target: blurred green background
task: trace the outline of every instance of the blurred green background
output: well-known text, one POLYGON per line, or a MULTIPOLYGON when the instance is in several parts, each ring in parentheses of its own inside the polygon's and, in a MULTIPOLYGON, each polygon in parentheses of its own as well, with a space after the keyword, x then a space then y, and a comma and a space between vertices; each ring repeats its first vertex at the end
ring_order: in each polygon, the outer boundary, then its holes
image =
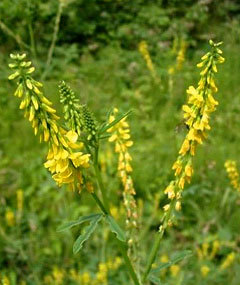
MULTIPOLYGON (((186 90, 189 85, 196 86, 199 76, 199 71, 196 66, 203 54, 207 52, 209 39, 224 42, 222 48, 226 62, 220 66, 217 78, 219 106, 211 121, 212 129, 205 144, 199 148, 194 162, 195 172, 192 183, 185 188, 183 199, 183 208, 178 217, 178 224, 169 230, 162 242, 156 264, 160 265, 173 257, 179 251, 189 249, 194 252, 191 257, 161 272, 159 276, 164 284, 240 284, 240 194, 231 186, 223 164, 229 158, 239 162, 240 124, 240 87, 239 83, 240 65, 240 4, 238 0, 168 0, 93 0, 89 1, 79 0, 0 0, 0 7, 0 282, 5 285, 26 284, 57 284, 108 285, 130 284, 118 251, 107 228, 102 226, 85 245, 80 254, 73 256, 72 245, 80 229, 57 234, 56 228, 64 221, 72 220, 96 210, 94 205, 86 193, 78 194, 56 186, 43 164, 46 153, 46 146, 40 145, 18 107, 19 101, 12 96, 16 85, 6 79, 10 73, 8 66, 10 52, 26 52, 36 68, 35 78, 43 82, 45 94, 54 102, 61 114, 58 91, 58 82, 63 79, 73 88, 82 103, 86 103, 94 113, 99 123, 103 122, 106 112, 113 106, 123 112, 133 108, 133 114, 128 118, 134 143, 131 152, 133 159, 133 175, 140 214, 140 253, 143 265, 162 215, 161 207, 165 202, 163 191, 173 175, 171 167, 186 132, 182 119, 181 105, 186 101, 186 90), (154 72, 149 69, 138 45, 144 40, 147 45, 147 51, 151 58, 154 72)), ((112 210, 119 222, 124 227, 125 216, 122 210, 121 185, 117 176, 117 158, 111 146, 106 142, 101 151, 101 164, 111 197, 112 210)))

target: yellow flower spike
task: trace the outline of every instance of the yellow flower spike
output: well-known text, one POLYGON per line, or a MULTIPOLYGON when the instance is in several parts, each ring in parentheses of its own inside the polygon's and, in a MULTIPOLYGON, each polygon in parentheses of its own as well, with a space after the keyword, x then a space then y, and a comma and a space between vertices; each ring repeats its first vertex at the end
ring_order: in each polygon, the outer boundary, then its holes
POLYGON ((208 257, 209 243, 206 242, 202 244, 202 248, 203 254, 204 257, 208 257))
POLYGON ((9 79, 19 78, 18 86, 15 95, 21 99, 20 109, 24 110, 24 116, 30 120, 35 135, 39 134, 40 143, 43 141, 48 143, 49 149, 47 157, 47 161, 44 165, 52 174, 52 176, 59 187, 64 184, 68 184, 69 188, 74 190, 76 186, 78 190, 81 189, 83 181, 81 172, 82 172, 84 168, 89 168, 89 154, 85 154, 81 152, 72 152, 76 149, 80 150, 83 146, 83 143, 77 143, 78 136, 76 132, 70 131, 68 132, 59 126, 57 122, 59 118, 56 114, 56 110, 52 107, 52 103, 45 97, 40 89, 43 85, 32 78, 31 74, 34 70, 30 62, 23 61, 26 55, 11 55, 11 57, 15 62, 9 66, 16 71, 9 79))
POLYGON ((23 208, 23 204, 24 194, 22 189, 18 189, 17 192, 17 210, 20 212, 22 212, 23 208))
POLYGON ((143 57, 146 63, 147 67, 151 73, 153 77, 156 77, 155 69, 153 65, 151 57, 148 50, 148 46, 146 42, 144 41, 143 41, 139 43, 139 50, 143 57))
POLYGON ((197 66, 201 68, 200 77, 197 88, 190 86, 187 90, 187 104, 183 104, 183 116, 188 129, 186 136, 182 144, 177 158, 172 167, 175 172, 175 178, 170 183, 171 187, 163 191, 167 194, 170 201, 163 207, 164 211, 163 222, 159 229, 160 233, 162 234, 169 224, 169 220, 171 224, 175 216, 174 210, 180 210, 181 206, 181 194, 184 189, 186 182, 190 184, 193 173, 192 157, 195 155, 196 148, 198 145, 203 143, 207 136, 207 132, 210 128, 209 122, 210 114, 216 109, 217 101, 212 97, 217 90, 214 80, 214 77, 217 70, 216 65, 224 61, 219 59, 221 51, 219 49, 220 43, 216 44, 210 41, 211 49, 212 50, 202 57, 202 61, 197 66), (174 193, 168 189, 174 189, 174 193), (180 198, 176 197, 180 196, 180 198))
POLYGON ((9 209, 7 209, 5 213, 5 218, 6 222, 9 227, 13 227, 15 224, 15 216, 13 211, 9 209))
POLYGON ((10 282, 9 278, 5 275, 2 279, 2 285, 11 285, 10 282))
POLYGON ((175 277, 179 274, 180 270, 180 266, 178 265, 173 265, 171 266, 170 267, 170 271, 172 276, 175 277))
POLYGON ((216 239, 213 243, 212 250, 210 255, 210 259, 213 259, 216 255, 220 248, 220 242, 217 240, 216 239))
POLYGON ((210 270, 211 269, 207 266, 205 265, 201 267, 201 273, 204 278, 209 274, 210 270))
POLYGON ((239 173, 237 169, 237 166, 236 161, 231 160, 227 160, 224 165, 229 178, 230 182, 234 189, 236 189, 238 191, 240 191, 240 190, 239 173))
MULTIPOLYGON (((122 184, 124 189, 123 194, 124 205, 126 209, 127 217, 126 224, 129 231, 128 235, 134 236, 130 232, 135 231, 138 225, 138 218, 137 207, 136 202, 134 197, 136 193, 134 188, 132 176, 130 174, 133 170, 131 164, 132 158, 128 150, 133 144, 133 142, 130 138, 130 130, 129 125, 126 121, 126 118, 125 117, 107 131, 111 134, 109 141, 115 143, 115 152, 118 153, 118 175, 120 176, 122 184)), ((118 110, 115 108, 113 112, 110 116, 109 123, 115 120, 118 110)), ((136 232, 134 235, 137 236, 136 232)))
POLYGON ((222 263, 220 267, 222 271, 223 270, 231 266, 232 265, 234 261, 236 256, 234 252, 230 252, 232 253, 228 254, 224 261, 222 263))
POLYGON ((177 55, 177 59, 176 68, 177 70, 181 70, 183 66, 183 64, 185 60, 185 56, 187 47, 187 43, 183 40, 181 40, 180 47, 180 48, 177 55))

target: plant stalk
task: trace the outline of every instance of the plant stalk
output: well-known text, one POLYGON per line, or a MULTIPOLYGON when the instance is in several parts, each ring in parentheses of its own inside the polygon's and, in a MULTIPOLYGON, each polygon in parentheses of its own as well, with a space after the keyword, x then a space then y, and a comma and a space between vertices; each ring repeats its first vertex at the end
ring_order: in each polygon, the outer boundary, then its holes
POLYGON ((159 232, 158 232, 149 256, 148 259, 146 269, 143 276, 143 283, 145 282, 151 269, 153 263, 154 263, 157 253, 159 249, 161 240, 163 236, 163 231, 159 232))
MULTIPOLYGON (((126 243, 120 241, 116 238, 117 241, 123 258, 125 262, 125 264, 132 279, 135 285, 140 285, 138 278, 136 274, 129 258, 127 254, 127 252, 126 243)), ((95 193, 93 193, 91 194, 94 199, 99 207, 105 215, 109 215, 109 212, 108 212, 99 198, 95 193)))
POLYGON ((42 76, 42 80, 45 79, 46 76, 49 70, 52 60, 53 55, 57 40, 59 30, 60 22, 62 14, 63 8, 63 4, 60 0, 57 13, 55 23, 52 40, 51 43, 48 53, 46 64, 46 67, 44 72, 42 76))
POLYGON ((109 204, 106 192, 106 190, 103 184, 102 178, 99 167, 98 162, 98 147, 96 147, 95 151, 94 164, 94 168, 98 185, 102 195, 103 200, 103 204, 108 213, 109 212, 110 212, 109 204))

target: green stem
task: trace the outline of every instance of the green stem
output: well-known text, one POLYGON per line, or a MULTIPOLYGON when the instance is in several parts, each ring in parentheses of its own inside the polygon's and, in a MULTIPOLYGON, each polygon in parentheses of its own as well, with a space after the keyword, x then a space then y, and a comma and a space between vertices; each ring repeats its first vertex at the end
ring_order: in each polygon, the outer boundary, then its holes
POLYGON ((152 267, 153 262, 154 263, 157 253, 159 249, 161 240, 163 235, 163 231, 159 232, 158 232, 149 256, 148 259, 146 269, 143 276, 143 283, 145 282, 152 267))
MULTIPOLYGON (((140 285, 139 281, 133 267, 129 258, 127 254, 127 248, 126 243, 120 241, 116 238, 117 241, 124 260, 129 273, 135 285, 140 285)), ((109 215, 109 213, 99 198, 95 193, 93 193, 91 194, 94 199, 98 205, 99 207, 105 215, 109 215)))
POLYGON ((108 213, 103 204, 96 194, 94 193, 91 194, 98 205, 99 207, 105 215, 108 215, 108 213))
POLYGON ((57 13, 55 23, 52 40, 51 43, 48 53, 45 70, 42 76, 42 80, 45 79, 46 76, 49 70, 51 64, 54 51, 56 44, 57 39, 59 30, 60 22, 63 9, 63 5, 62 2, 59 2, 58 10, 57 13))
POLYGON ((133 281, 135 285, 140 285, 140 283, 136 274, 134 270, 130 260, 127 254, 126 243, 120 242, 122 241, 117 240, 119 245, 120 251, 121 249, 122 256, 128 269, 129 273, 130 274, 133 281))
POLYGON ((31 22, 29 22, 28 25, 29 33, 30 37, 31 49, 33 55, 36 59, 36 51, 35 42, 33 30, 31 22))
POLYGON ((94 168, 98 184, 99 187, 102 195, 104 207, 106 208, 107 212, 110 212, 109 204, 105 188, 103 184, 102 178, 99 167, 98 162, 98 147, 96 147, 95 152, 94 164, 94 168))

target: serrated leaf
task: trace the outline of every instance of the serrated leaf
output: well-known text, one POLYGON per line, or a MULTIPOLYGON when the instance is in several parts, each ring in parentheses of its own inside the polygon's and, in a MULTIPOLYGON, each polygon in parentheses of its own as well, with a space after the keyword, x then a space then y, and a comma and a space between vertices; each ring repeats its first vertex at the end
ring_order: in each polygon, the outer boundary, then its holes
POLYGON ((101 134, 108 130, 108 129, 112 127, 124 118, 128 116, 132 111, 133 110, 129 110, 129 111, 123 114, 117 116, 115 120, 109 124, 108 124, 105 126, 99 129, 99 134, 101 134))
POLYGON ((151 273, 157 273, 161 271, 162 269, 167 268, 176 263, 184 259, 185 258, 190 257, 192 255, 192 251, 188 250, 184 250, 186 251, 183 251, 177 254, 175 258, 174 258, 169 262, 163 264, 154 269, 151 270, 151 273))
POLYGON ((67 230, 73 227, 83 223, 91 220, 99 216, 101 214, 91 214, 93 215, 84 216, 79 218, 78 220, 72 221, 67 222, 57 228, 58 233, 59 232, 67 230))
POLYGON ((126 242, 126 237, 124 232, 116 222, 110 215, 106 215, 106 219, 110 227, 110 230, 114 233, 115 233, 118 239, 123 242, 126 242))
POLYGON ((90 225, 86 227, 82 235, 81 233, 75 242, 73 246, 73 253, 75 254, 79 252, 82 247, 84 242, 89 239, 89 238, 96 228, 98 223, 102 218, 103 216, 102 214, 98 214, 95 218, 91 220, 90 225))

